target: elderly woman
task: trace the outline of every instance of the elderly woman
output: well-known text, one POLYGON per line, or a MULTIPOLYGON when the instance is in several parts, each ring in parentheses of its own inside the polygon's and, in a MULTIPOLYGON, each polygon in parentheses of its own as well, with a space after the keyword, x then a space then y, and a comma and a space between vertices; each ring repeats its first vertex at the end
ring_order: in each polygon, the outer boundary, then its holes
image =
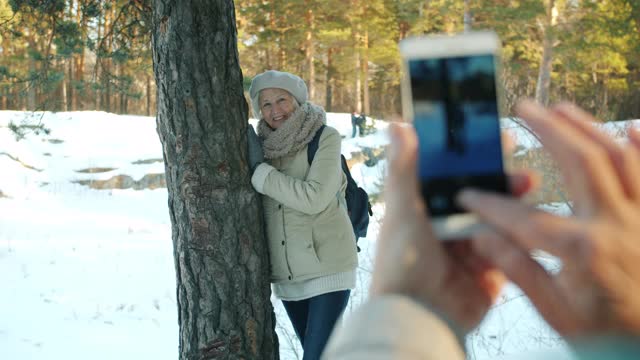
POLYGON ((355 286, 355 269, 357 265, 357 253, 353 230, 348 216, 345 198, 346 178, 342 170, 340 161, 341 137, 336 129, 326 126, 326 114, 322 108, 307 101, 307 87, 302 79, 289 73, 270 70, 256 76, 251 83, 250 95, 254 113, 259 119, 257 136, 249 125, 249 161, 253 172, 251 180, 254 188, 262 195, 269 247, 272 291, 282 301, 304 350, 304 360, 319 359, 335 323, 347 305, 350 292, 355 286), (316 133, 323 126, 316 153, 310 165, 307 156, 307 148, 316 133))

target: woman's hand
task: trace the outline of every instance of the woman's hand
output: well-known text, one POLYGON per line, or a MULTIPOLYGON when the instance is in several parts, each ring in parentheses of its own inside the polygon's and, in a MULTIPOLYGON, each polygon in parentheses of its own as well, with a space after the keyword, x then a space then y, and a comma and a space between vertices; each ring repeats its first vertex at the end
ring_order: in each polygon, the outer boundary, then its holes
POLYGON ((253 126, 249 125, 247 130, 248 144, 248 157, 250 169, 252 174, 260 163, 264 162, 264 155, 263 151, 262 142, 254 130, 253 126))
POLYGON ((582 110, 567 104, 557 106, 548 111, 531 102, 522 102, 517 109, 519 115, 537 132, 546 148, 558 164, 563 175, 575 209, 575 216, 562 217, 543 212, 510 198, 478 192, 464 192, 460 198, 461 204, 477 214, 494 228, 496 232, 473 238, 474 247, 526 293, 544 318, 562 335, 572 337, 610 333, 640 334, 640 137, 634 130, 629 133, 629 143, 621 145, 592 126, 593 118, 582 110), (530 251, 538 248, 562 259, 562 268, 558 274, 551 274, 530 257, 530 251))
MULTIPOLYGON (((424 202, 420 193, 417 177, 417 139, 413 128, 395 125, 390 128, 392 137, 390 152, 389 173, 385 186, 386 215, 379 235, 375 266, 372 281, 372 296, 384 294, 401 294, 406 295, 427 305, 452 321, 464 331, 469 331, 476 326, 484 316, 500 291, 504 282, 504 275, 475 252, 469 241, 442 242, 434 236, 424 202)), ((524 194, 533 187, 533 178, 528 174, 524 173, 510 178, 512 192, 516 195, 524 194)))

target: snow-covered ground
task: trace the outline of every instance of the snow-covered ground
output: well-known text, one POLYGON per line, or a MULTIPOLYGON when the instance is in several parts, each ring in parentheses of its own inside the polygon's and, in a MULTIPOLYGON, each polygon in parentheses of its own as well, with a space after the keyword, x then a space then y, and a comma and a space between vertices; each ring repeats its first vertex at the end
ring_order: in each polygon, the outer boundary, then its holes
MULTIPOLYGON (((0 190, 6 197, 0 196, 0 272, 3 285, 0 298, 0 359, 175 359, 178 353, 178 331, 175 292, 175 277, 166 189, 144 190, 123 189, 95 190, 73 182, 79 180, 104 180, 116 175, 129 175, 136 181, 146 174, 163 172, 162 151, 153 118, 115 115, 102 112, 49 113, 41 114, 5 111, 0 113, 0 190), (10 121, 19 123, 33 115, 51 129, 50 135, 30 135, 18 143, 6 127, 10 121), (93 173, 81 172, 90 168, 104 168, 103 172, 93 173)), ((539 317, 528 301, 515 286, 509 286, 482 326, 468 337, 469 356, 474 359, 492 359, 532 350, 563 347, 562 341, 539 317)), ((384 211, 384 203, 376 203, 368 237, 359 241, 362 249, 358 274, 358 288, 353 291, 349 311, 364 301, 368 286, 379 222, 384 211)), ((376 121, 376 133, 351 139, 350 114, 329 114, 327 121, 344 135, 343 153, 348 157, 366 147, 378 148, 387 144, 386 122, 376 121)), ((275 300, 282 359, 295 359, 300 350, 290 325, 279 302, 275 300)), ((372 168, 360 163, 351 167, 355 180, 371 193, 379 192, 386 163, 383 159, 372 168)), ((551 267, 557 267, 557 261, 541 256, 541 260, 551 267)), ((566 212, 562 205, 554 205, 554 211, 566 212)))

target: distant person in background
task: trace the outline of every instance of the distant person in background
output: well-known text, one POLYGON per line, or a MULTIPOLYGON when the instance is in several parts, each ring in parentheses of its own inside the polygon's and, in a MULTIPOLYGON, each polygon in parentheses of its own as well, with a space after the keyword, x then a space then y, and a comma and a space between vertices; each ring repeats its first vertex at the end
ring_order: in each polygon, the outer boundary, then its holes
POLYGON ((351 112, 352 134, 352 138, 355 138, 356 134, 356 129, 358 129, 360 137, 364 136, 364 129, 366 122, 366 117, 363 113, 359 114, 355 111, 351 112))
POLYGON ((352 132, 352 138, 355 138, 357 130, 359 119, 359 118, 358 114, 354 111, 352 111, 351 114, 352 132))
POLYGON ((257 135, 250 125, 248 130, 249 158, 253 187, 262 195, 270 259, 272 290, 276 297, 282 300, 284 307, 304 350, 303 360, 319 359, 335 324, 347 305, 350 293, 356 283, 357 252, 353 228, 347 212, 345 193, 347 179, 341 167, 341 137, 338 131, 325 125, 326 117, 324 109, 307 101, 307 87, 302 79, 293 74, 271 70, 255 76, 250 87, 250 94, 254 115, 259 119, 257 135), (321 128, 317 151, 310 165, 307 152, 308 145, 321 128))
POLYGON ((357 125, 359 129, 359 136, 362 137, 365 135, 366 116, 365 114, 361 113, 357 121, 357 125))
MULTIPOLYGON (((458 198, 460 204, 480 217, 491 228, 474 235, 470 240, 443 243, 434 236, 416 176, 417 140, 412 127, 392 126, 388 179, 385 184, 386 215, 380 231, 369 300, 347 319, 343 327, 338 327, 329 344, 325 359, 438 359, 465 360, 464 336, 478 326, 500 292, 506 279, 513 281, 526 294, 542 316, 568 343, 579 359, 640 359, 640 181, 640 134, 630 129, 628 144, 621 144, 591 126, 592 116, 571 105, 560 105, 547 110, 531 102, 521 102, 516 111, 537 134, 563 173, 576 214, 564 217, 544 212, 513 197, 467 189, 458 198), (561 258, 563 267, 556 273, 549 273, 530 256, 532 250, 542 250, 561 258)), ((534 186, 533 177, 526 172, 510 177, 511 190, 516 197, 527 192, 534 186)), ((552 353, 544 359, 554 359, 552 353)))

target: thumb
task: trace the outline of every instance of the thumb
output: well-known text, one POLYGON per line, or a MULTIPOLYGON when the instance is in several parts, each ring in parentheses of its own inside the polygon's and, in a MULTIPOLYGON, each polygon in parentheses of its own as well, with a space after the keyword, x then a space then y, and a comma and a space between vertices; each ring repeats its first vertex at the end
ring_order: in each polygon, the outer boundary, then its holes
POLYGON ((392 203, 407 204, 414 201, 418 197, 417 164, 417 140, 416 135, 412 127, 395 124, 391 124, 389 131, 391 139, 389 153, 389 171, 385 189, 385 200, 392 203))

